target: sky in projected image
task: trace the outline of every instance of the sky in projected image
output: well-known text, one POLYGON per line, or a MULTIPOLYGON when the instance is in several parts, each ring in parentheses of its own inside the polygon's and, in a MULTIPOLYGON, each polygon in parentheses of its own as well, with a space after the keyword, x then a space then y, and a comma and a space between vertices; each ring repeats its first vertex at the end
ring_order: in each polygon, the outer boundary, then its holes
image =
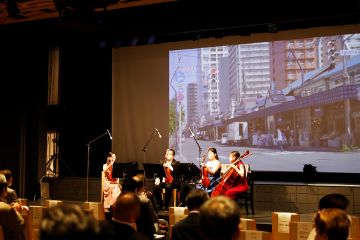
POLYGON ((254 154, 243 160, 256 170, 265 171, 302 171, 304 164, 312 164, 321 172, 360 173, 360 34, 352 34, 270 42, 170 51, 169 56, 169 146, 175 149, 177 159, 183 162, 192 162, 199 166, 199 156, 206 154, 208 147, 216 147, 221 163, 228 163, 229 153, 234 150, 244 153, 247 149, 254 154))

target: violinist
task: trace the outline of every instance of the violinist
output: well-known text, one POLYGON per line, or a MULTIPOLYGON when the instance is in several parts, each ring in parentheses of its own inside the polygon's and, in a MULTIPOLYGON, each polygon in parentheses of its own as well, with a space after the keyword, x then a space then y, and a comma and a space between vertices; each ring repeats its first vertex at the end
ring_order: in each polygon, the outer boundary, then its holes
POLYGON ((246 169, 244 164, 240 159, 240 153, 237 151, 232 151, 229 156, 229 160, 231 164, 232 163, 236 162, 234 168, 236 168, 236 171, 234 171, 236 175, 235 179, 231 184, 228 189, 225 193, 226 196, 230 198, 235 199, 238 194, 244 192, 248 191, 248 185, 246 175, 246 169), (238 162, 235 161, 239 160, 238 162))
POLYGON ((209 148, 208 150, 207 157, 208 155, 208 160, 205 164, 204 162, 200 165, 202 165, 202 175, 203 173, 201 184, 199 188, 206 190, 210 197, 212 191, 219 182, 220 178, 221 166, 217 152, 218 151, 214 148, 209 148))
POLYGON ((161 183, 155 183, 154 190, 154 195, 159 208, 160 209, 167 209, 172 195, 172 190, 175 189, 179 189, 180 191, 180 178, 177 173, 175 167, 178 162, 174 157, 175 155, 175 150, 173 149, 167 149, 165 155, 164 160, 161 162, 164 169, 165 175, 165 177, 161 183), (161 196, 162 189, 165 189, 165 194, 164 201, 161 196))

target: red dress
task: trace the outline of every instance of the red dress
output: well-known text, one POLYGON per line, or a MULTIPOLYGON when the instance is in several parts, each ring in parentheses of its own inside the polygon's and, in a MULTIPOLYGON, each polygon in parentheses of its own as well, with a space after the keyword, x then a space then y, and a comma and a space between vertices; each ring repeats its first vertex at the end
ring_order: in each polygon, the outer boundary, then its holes
POLYGON ((233 199, 235 199, 237 194, 244 192, 246 192, 248 189, 248 185, 246 175, 246 170, 245 166, 242 161, 239 161, 236 166, 240 171, 241 166, 244 170, 244 177, 241 177, 239 174, 235 180, 233 186, 226 191, 225 195, 233 199))

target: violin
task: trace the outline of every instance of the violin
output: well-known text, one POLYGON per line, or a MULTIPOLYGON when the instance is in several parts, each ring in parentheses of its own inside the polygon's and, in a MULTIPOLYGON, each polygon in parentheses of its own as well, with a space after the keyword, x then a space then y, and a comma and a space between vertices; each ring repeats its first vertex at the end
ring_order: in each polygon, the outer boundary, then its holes
POLYGON ((204 163, 205 159, 205 157, 207 156, 203 155, 202 162, 203 163, 202 170, 202 175, 201 184, 206 187, 206 188, 210 186, 210 179, 208 177, 208 170, 204 163))
POLYGON ((165 164, 167 160, 165 157, 163 164, 162 164, 164 169, 165 177, 165 183, 172 183, 173 181, 172 170, 168 167, 164 166, 164 162, 165 164))

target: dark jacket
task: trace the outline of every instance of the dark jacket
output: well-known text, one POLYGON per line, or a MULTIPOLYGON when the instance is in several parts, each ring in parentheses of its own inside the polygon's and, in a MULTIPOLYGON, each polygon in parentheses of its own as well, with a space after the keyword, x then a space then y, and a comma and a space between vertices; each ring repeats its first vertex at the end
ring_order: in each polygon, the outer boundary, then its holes
POLYGON ((199 231, 199 222, 198 224, 199 218, 199 213, 195 212, 191 212, 188 216, 177 223, 173 226, 172 231, 172 239, 175 240, 194 240, 203 239, 200 234, 199 231))

